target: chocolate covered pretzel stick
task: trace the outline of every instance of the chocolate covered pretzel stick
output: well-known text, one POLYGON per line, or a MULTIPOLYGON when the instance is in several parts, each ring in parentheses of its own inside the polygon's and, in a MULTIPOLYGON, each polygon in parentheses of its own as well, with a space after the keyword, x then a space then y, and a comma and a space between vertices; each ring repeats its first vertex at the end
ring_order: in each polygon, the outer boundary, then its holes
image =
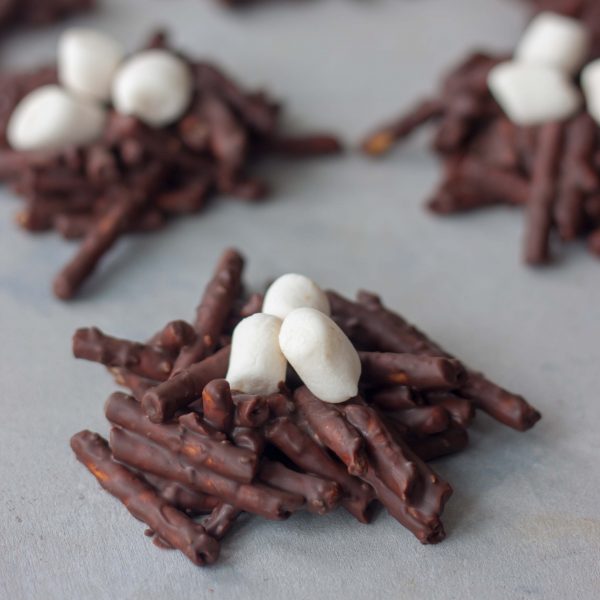
POLYGON ((116 383, 121 386, 128 388, 135 399, 140 403, 146 391, 158 385, 158 381, 148 379, 132 373, 125 369, 121 368, 111 368, 110 371, 116 383))
POLYGON ((446 392, 431 392, 426 394, 425 400, 430 405, 443 407, 449 414, 453 422, 460 426, 465 428, 470 425, 475 416, 475 410, 473 405, 470 401, 455 394, 446 392))
POLYGON ((66 300, 72 298, 86 279, 93 271, 104 254, 108 251, 127 228, 132 220, 136 218, 151 199, 150 195, 153 188, 157 186, 159 180, 163 175, 163 170, 161 166, 152 165, 141 174, 133 177, 129 185, 112 192, 120 198, 104 216, 100 218, 93 229, 89 231, 75 256, 59 273, 55 278, 53 286, 54 292, 60 299, 66 300))
POLYGON ((441 433, 424 437, 411 437, 407 438, 407 442, 414 453, 418 455, 424 461, 429 461, 462 451, 468 444, 468 434, 466 430, 459 427, 455 427, 441 433))
POLYGON ((294 391, 294 401, 299 411, 319 437, 324 445, 336 454, 343 461, 351 475, 360 475, 366 470, 366 458, 363 440, 356 430, 347 422, 334 405, 322 402, 309 391, 307 387, 303 386, 294 391))
POLYGON ((368 523, 367 509, 372 497, 368 487, 349 475, 346 469, 340 464, 332 460, 325 452, 307 433, 303 431, 287 417, 280 417, 269 423, 265 430, 265 434, 268 440, 278 448, 295 464, 306 471, 338 483, 342 488, 344 495, 341 503, 358 521, 368 523))
POLYGON ((360 431, 366 442, 369 455, 369 467, 363 478, 373 486, 379 498, 389 511, 423 543, 436 543, 444 539, 445 533, 440 518, 444 505, 452 493, 452 487, 443 481, 406 446, 398 436, 393 436, 373 408, 358 404, 349 404, 342 409, 349 421, 360 431), (409 484, 398 489, 397 481, 406 480, 409 484))
POLYGON ((185 457, 196 466, 209 469, 224 476, 243 483, 250 483, 256 474, 258 467, 258 457, 251 451, 233 446, 221 433, 214 432, 212 436, 202 434, 194 420, 200 418, 196 415, 189 414, 181 418, 178 423, 160 425, 151 422, 144 413, 140 405, 133 397, 120 393, 114 393, 108 399, 105 406, 106 417, 113 424, 133 432, 185 457))
POLYGON ((428 99, 420 102, 411 110, 397 120, 385 125, 378 130, 371 134, 363 141, 362 146, 363 151, 372 156, 378 156, 389 152, 393 145, 395 143, 410 135, 415 130, 429 121, 437 118, 443 115, 445 109, 442 102, 438 100, 432 100, 428 99))
POLYGON ((229 384, 225 379, 215 379, 205 386, 202 393, 202 403, 204 419, 207 423, 219 431, 226 432, 230 431, 233 425, 234 415, 234 405, 229 384))
POLYGON ((235 250, 229 249, 224 252, 219 261, 212 280, 206 288, 200 304, 197 309, 195 323, 197 338, 194 344, 183 347, 175 363, 173 370, 173 376, 209 355, 216 344, 235 301, 241 290, 241 280, 244 264, 243 257, 235 250))
POLYGON ((313 475, 305 474, 294 471, 277 462, 265 460, 260 468, 259 477, 262 481, 273 487, 305 497, 307 510, 320 515, 326 514, 338 506, 342 496, 342 490, 340 484, 313 475))
POLYGON ((550 235, 552 224, 554 202, 557 191, 557 171, 559 164, 564 134, 564 126, 560 123, 548 123, 541 127, 538 139, 538 148, 533 168, 530 199, 527 205, 526 216, 525 259, 530 265, 542 264, 548 261, 550 257, 550 235))
POLYGON ((450 390, 460 388, 466 379, 466 373, 463 366, 455 359, 409 354, 374 352, 361 352, 360 356, 363 370, 361 376, 362 380, 374 385, 404 385, 419 389, 429 389, 450 390))
POLYGON ((110 444, 115 458, 123 463, 140 470, 172 480, 201 493, 217 497, 223 501, 241 510, 273 520, 284 520, 304 505, 304 498, 261 484, 243 484, 208 470, 192 465, 187 459, 136 434, 117 428, 112 428, 110 444))
POLYGON ((450 413, 442 406, 421 406, 392 412, 386 412, 386 417, 401 425, 406 431, 419 435, 430 435, 440 433, 448 429, 450 422, 450 413))
POLYGON ((230 348, 229 346, 178 373, 170 379, 162 383, 155 388, 148 390, 142 400, 142 405, 150 420, 156 423, 161 423, 167 421, 174 416, 177 411, 183 409, 194 401, 202 392, 204 388, 210 381, 224 377, 226 373, 229 360, 230 348))
POLYGON ((100 485, 124 504, 134 517, 144 522, 163 540, 186 555, 191 561, 200 566, 215 563, 219 554, 219 542, 208 535, 203 527, 195 523, 156 494, 151 487, 123 466, 113 461, 111 452, 106 442, 98 435, 88 431, 83 431, 71 438, 71 446, 76 456, 96 478, 100 485))
POLYGON ((218 540, 222 540, 230 530, 239 516, 242 514, 242 511, 231 505, 226 503, 219 503, 213 510, 210 515, 203 520, 202 524, 208 534, 218 540))
MULTIPOLYGON (((359 303, 354 303, 333 292, 328 293, 334 315, 338 323, 358 346, 375 346, 382 351, 403 353, 407 352, 419 355, 441 356, 452 357, 413 326, 399 316, 385 309, 378 297, 371 294, 359 294, 359 303)), ((468 380, 461 389, 461 395, 470 400, 479 408, 485 411, 499 421, 518 430, 523 431, 533 426, 540 418, 540 414, 520 396, 511 393, 496 385, 477 372, 468 369, 468 380)))
POLYGON ((562 239, 568 241, 575 239, 584 231, 584 205, 586 194, 592 192, 600 187, 598 176, 594 170, 592 163, 593 155, 598 143, 597 126, 591 117, 584 113, 575 118, 566 128, 564 146, 564 156, 562 160, 560 185, 555 207, 555 216, 558 232, 562 239))
POLYGON ((78 329, 73 338, 73 353, 76 358, 97 362, 108 367, 123 367, 135 375, 159 381, 167 379, 172 367, 172 363, 166 355, 158 348, 138 343, 134 343, 108 336, 96 328, 78 329))
MULTIPOLYGON (((191 490, 180 484, 149 473, 144 473, 143 477, 155 490, 161 497, 176 508, 193 516, 212 512, 220 503, 219 499, 214 497, 191 490)), ((213 537, 212 532, 206 532, 213 537)))
POLYGON ((0 4, 0 27, 5 31, 9 30, 16 26, 40 26, 54 22, 76 13, 92 10, 96 5, 96 0, 3 0, 0 4))

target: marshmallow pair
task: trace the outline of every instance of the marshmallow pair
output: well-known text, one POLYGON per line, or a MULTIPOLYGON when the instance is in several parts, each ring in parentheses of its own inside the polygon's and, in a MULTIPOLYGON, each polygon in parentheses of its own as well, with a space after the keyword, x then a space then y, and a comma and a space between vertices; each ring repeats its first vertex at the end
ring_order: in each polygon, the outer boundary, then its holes
POLYGON ((232 388, 247 393, 266 395, 278 391, 279 385, 285 381, 288 361, 311 392, 324 401, 334 403, 343 402, 357 395, 361 368, 359 356, 348 338, 329 316, 330 311, 329 302, 324 292, 311 280, 300 275, 288 274, 275 281, 267 292, 263 307, 264 312, 244 319, 236 328, 233 335, 231 356, 227 378, 232 388))
POLYGON ((70 29, 61 37, 58 50, 58 78, 62 86, 44 86, 27 95, 14 110, 7 128, 7 139, 15 150, 51 150, 73 145, 86 145, 101 137, 107 117, 106 103, 110 101, 118 112, 136 117, 152 127, 163 127, 175 122, 183 115, 192 99, 193 85, 190 70, 183 60, 166 50, 154 49, 138 53, 123 63, 125 52, 118 42, 99 32, 83 29, 70 29))
POLYGON ((512 121, 522 126, 538 125, 548 121, 567 119, 577 113, 582 103, 581 96, 572 79, 584 63, 589 51, 590 41, 589 32, 579 21, 553 13, 547 12, 539 15, 532 21, 517 47, 513 61, 505 62, 493 68, 489 74, 488 83, 491 93, 512 121))

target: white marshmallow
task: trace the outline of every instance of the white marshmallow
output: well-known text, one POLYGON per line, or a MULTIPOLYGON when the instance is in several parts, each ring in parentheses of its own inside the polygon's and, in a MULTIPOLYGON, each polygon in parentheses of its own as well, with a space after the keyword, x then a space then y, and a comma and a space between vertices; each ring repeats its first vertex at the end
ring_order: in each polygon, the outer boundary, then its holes
POLYGON ((7 128, 7 139, 12 148, 23 151, 60 149, 72 145, 86 145, 101 137, 106 119, 106 111, 96 104, 71 95, 62 88, 54 84, 38 88, 23 98, 12 113, 7 128))
POLYGON ((284 320, 279 337, 282 352, 303 382, 312 393, 323 401, 333 403, 341 403, 357 395, 358 391, 358 383, 361 373, 361 364, 357 351, 344 333, 330 318, 314 308, 300 308, 291 312, 284 320))
POLYGON ((158 48, 139 53, 125 62, 117 72, 113 85, 113 105, 119 113, 135 116, 150 126, 157 127, 166 126, 181 118, 191 101, 193 90, 191 72, 185 62, 170 52, 158 48))
POLYGON ((590 35, 587 29, 580 21, 551 12, 543 12, 533 19, 523 36, 515 52, 515 59, 526 63, 549 66, 559 69, 570 75, 574 75, 584 63, 590 49, 590 35))
POLYGON ((325 292, 310 279, 302 275, 289 273, 280 277, 271 284, 265 295, 263 306, 263 313, 271 314, 283 319, 293 310, 304 307, 311 307, 327 315, 331 313, 329 300, 325 292))
POLYGON ((600 124, 600 58, 590 63, 583 69, 581 77, 581 85, 585 95, 587 104, 588 113, 600 124))
POLYGON ((226 378, 232 389, 251 394, 267 395, 278 391, 278 385, 286 379, 287 362, 279 347, 279 337, 282 321, 275 316, 259 313, 242 320, 235 329, 233 334, 231 354, 228 372, 226 378))
POLYGON ((576 88, 568 78, 560 71, 550 67, 513 62, 505 62, 493 68, 488 76, 488 85, 492 94, 510 119, 517 124, 523 126, 536 125, 555 120, 563 120, 575 114, 581 106, 581 96, 576 88))
POLYGON ((75 28, 66 31, 60 39, 58 49, 58 71, 59 81, 70 91, 77 94, 104 102, 110 100, 113 78, 124 56, 124 50, 118 42, 110 37, 94 30, 75 28))

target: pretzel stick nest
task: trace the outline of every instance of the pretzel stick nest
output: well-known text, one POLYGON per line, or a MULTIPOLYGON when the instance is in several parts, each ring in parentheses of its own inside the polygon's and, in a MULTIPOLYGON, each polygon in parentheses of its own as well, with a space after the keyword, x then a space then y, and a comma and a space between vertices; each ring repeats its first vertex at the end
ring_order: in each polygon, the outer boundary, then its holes
POLYGON ((396 314, 388 310, 375 295, 360 293, 356 303, 330 292, 333 316, 359 351, 363 366, 359 396, 339 405, 323 403, 291 373, 278 392, 265 397, 238 393, 223 379, 227 370, 232 329, 247 315, 261 310, 260 296, 245 297, 242 281, 244 260, 236 250, 225 250, 205 291, 193 322, 173 321, 143 344, 111 337, 95 329, 80 329, 74 336, 74 355, 106 365, 118 383, 132 392, 111 394, 104 411, 112 427, 109 444, 89 433, 78 434, 71 443, 76 454, 107 490, 121 500, 136 517, 147 523, 159 546, 178 548, 199 565, 214 561, 221 541, 232 530, 237 519, 243 512, 272 520, 285 520, 301 509, 320 516, 341 507, 363 524, 371 521, 373 503, 378 502, 422 543, 439 543, 445 536, 441 515, 453 489, 426 462, 464 449, 468 442, 467 430, 477 409, 483 409, 499 421, 522 431, 532 426, 541 416, 522 398, 498 386, 480 374, 468 368, 396 314), (157 518, 157 509, 163 515, 174 515, 167 524, 157 518), (175 367, 182 356, 187 357, 181 370, 175 367))
MULTIPOLYGON (((536 266, 546 264, 552 260, 555 241, 567 242, 586 238, 590 252, 600 256, 600 230, 598 158, 600 143, 597 125, 586 112, 581 112, 564 123, 551 123, 534 127, 520 127, 509 121, 488 90, 487 77, 492 68, 510 57, 479 52, 473 54, 444 78, 440 92, 434 97, 425 99, 405 114, 377 129, 363 141, 362 150, 373 158, 384 155, 419 128, 429 123, 434 125, 433 149, 443 162, 443 178, 427 204, 429 210, 439 215, 453 215, 492 206, 524 207, 526 215, 523 255, 525 263, 536 266)), ((591 59, 600 55, 600 4, 592 0, 538 0, 533 2, 536 11, 550 10, 580 19, 592 34, 591 59)))
MULTIPOLYGON (((341 146, 336 137, 326 134, 287 137, 281 130, 279 119, 281 107, 262 92, 248 92, 214 65, 182 56, 189 66, 194 86, 194 98, 180 121, 166 128, 152 128, 131 117, 111 112, 102 139, 88 146, 54 151, 19 152, 11 149, 6 140, 6 128, 14 108, 25 95, 37 88, 57 81, 56 68, 48 67, 29 73, 5 73, 0 75, 2 101, 0 109, 0 176, 25 202, 17 217, 18 225, 31 232, 53 230, 69 240, 82 240, 71 261, 56 275, 53 288, 56 296, 64 300, 74 297, 105 256, 124 234, 152 232, 163 228, 171 217, 199 213, 216 196, 227 196, 251 202, 259 201, 268 195, 268 185, 251 174, 253 162, 267 154, 300 158, 341 153, 341 146)), ((187 357, 179 358, 178 370, 204 352, 205 341, 199 338, 187 357)), ((146 46, 174 51, 163 34, 155 34, 146 46)))

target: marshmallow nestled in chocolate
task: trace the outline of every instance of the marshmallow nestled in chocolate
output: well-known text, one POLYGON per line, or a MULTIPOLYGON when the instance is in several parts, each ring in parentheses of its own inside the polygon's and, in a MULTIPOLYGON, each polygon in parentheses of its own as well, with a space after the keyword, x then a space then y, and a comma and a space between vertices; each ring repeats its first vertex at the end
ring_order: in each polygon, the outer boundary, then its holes
POLYGON ((298 308, 308 307, 313 308, 329 316, 331 312, 328 297, 321 288, 310 279, 302 275, 289 273, 282 276, 273 282, 267 291, 264 299, 263 308, 264 313, 271 314, 283 319, 291 312, 298 308))
POLYGON ((275 316, 259 313, 242 320, 236 327, 233 334, 229 368, 226 378, 230 385, 231 389, 249 394, 256 394, 267 395, 278 391, 280 383, 285 382, 287 363, 279 345, 279 337, 282 321, 275 316))
POLYGON ((314 308, 300 308, 291 312, 284 320, 279 337, 281 351, 308 389, 321 400, 331 403, 340 403, 358 395, 358 384, 361 373, 361 361, 355 348, 348 338, 332 319, 314 308))
POLYGON ((576 114, 581 105, 581 97, 577 89, 565 74, 559 70, 551 67, 515 62, 505 62, 493 68, 490 72, 488 82, 491 93, 510 119, 517 124, 523 126, 537 125, 550 121, 564 120, 576 114))
POLYGON ((110 100, 113 78, 124 56, 124 50, 118 42, 110 37, 94 30, 76 28, 67 30, 62 36, 58 48, 58 72, 59 80, 64 87, 76 94, 103 102, 110 100))
POLYGON ((543 12, 533 19, 522 38, 515 52, 515 60, 531 64, 542 65, 558 69, 568 74, 574 75, 582 66, 587 58, 590 46, 590 35, 587 29, 580 21, 551 12, 543 12))
POLYGON ((189 66, 174 54, 165 50, 153 49, 136 54, 125 62, 117 72, 113 85, 112 98, 115 109, 122 114, 135 116, 148 125, 155 127, 164 127, 178 120, 184 113, 191 101, 193 93, 193 84, 189 66))
POLYGON ((70 94, 61 87, 54 85, 39 87, 22 99, 13 112, 7 127, 7 139, 13 149, 23 151, 58 149, 73 145, 86 145, 98 139, 103 131, 106 119, 106 111, 96 104, 70 94))
POLYGON ((581 76, 581 85, 586 98, 587 110, 596 122, 600 124, 600 58, 588 64, 583 70, 581 76))

